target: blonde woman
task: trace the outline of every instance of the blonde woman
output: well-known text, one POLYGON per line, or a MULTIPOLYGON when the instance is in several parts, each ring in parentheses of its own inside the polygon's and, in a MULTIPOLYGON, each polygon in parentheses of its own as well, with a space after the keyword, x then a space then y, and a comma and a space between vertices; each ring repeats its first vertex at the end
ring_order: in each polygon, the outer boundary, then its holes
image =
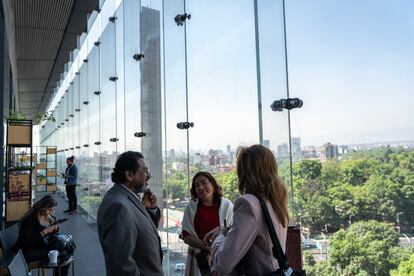
POLYGON ((230 229, 218 227, 206 235, 204 240, 212 243, 212 270, 220 274, 226 274, 244 267, 242 272, 246 275, 267 275, 279 268, 277 260, 272 255, 272 243, 258 197, 264 199, 268 209, 277 235, 283 249, 285 252, 288 220, 288 194, 285 184, 278 175, 277 163, 272 152, 261 144, 252 146, 239 148, 237 159, 237 170, 239 190, 242 196, 236 199, 234 207, 233 224, 230 229))

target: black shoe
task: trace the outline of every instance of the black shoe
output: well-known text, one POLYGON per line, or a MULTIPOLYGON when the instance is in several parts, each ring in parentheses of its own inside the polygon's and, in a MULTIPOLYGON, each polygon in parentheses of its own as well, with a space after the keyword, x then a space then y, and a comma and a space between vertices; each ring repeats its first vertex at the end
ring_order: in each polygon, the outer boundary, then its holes
POLYGON ((62 212, 69 213, 67 212, 72 212, 72 210, 70 209, 68 209, 62 212))

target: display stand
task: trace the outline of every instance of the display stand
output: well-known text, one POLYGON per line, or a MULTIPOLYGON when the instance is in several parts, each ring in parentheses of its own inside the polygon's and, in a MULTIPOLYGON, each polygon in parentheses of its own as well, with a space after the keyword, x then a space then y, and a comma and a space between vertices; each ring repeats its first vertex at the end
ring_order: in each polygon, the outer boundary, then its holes
POLYGON ((7 126, 6 147, 5 182, 5 220, 6 224, 18 221, 31 205, 32 201, 32 178, 33 160, 32 153, 33 149, 32 144, 32 130, 33 126, 31 120, 15 120, 7 119, 7 126))
POLYGON ((57 152, 57 147, 37 147, 36 170, 36 192, 51 192, 55 193, 57 189, 56 182, 57 184, 57 160, 56 156, 57 152))

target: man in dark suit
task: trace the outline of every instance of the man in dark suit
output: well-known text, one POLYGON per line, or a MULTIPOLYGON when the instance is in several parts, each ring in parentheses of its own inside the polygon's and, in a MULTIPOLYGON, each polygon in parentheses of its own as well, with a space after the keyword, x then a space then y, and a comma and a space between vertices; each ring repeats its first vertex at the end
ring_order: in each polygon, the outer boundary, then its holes
POLYGON ((161 214, 157 204, 157 199, 148 189, 148 182, 150 175, 142 154, 138 152, 129 151, 120 155, 117 160, 112 176, 112 180, 115 184, 106 194, 99 208, 97 217, 98 231, 100 241, 105 258, 106 271, 108 276, 121 276, 154 275, 164 275, 162 269, 162 253, 159 235, 157 229, 161 214), (137 194, 143 192, 145 193, 142 202, 137 194))

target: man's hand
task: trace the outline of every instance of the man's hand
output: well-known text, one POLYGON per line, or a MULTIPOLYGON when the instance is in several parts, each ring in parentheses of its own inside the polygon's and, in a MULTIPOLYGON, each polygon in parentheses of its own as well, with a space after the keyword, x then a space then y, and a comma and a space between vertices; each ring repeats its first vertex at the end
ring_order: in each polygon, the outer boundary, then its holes
POLYGON ((147 190, 143 196, 142 202, 145 208, 153 209, 157 207, 157 198, 148 188, 147 190))

